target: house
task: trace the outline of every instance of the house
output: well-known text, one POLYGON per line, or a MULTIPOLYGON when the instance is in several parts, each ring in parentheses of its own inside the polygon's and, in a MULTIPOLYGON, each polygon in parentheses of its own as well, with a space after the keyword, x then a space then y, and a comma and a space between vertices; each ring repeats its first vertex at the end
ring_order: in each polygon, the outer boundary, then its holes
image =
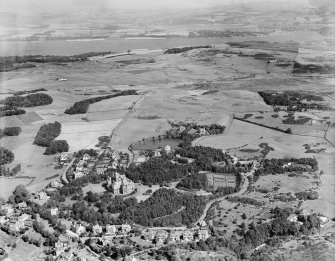
POLYGON ((86 175, 82 172, 75 172, 74 177, 75 179, 80 178, 86 175))
POLYGON ((9 229, 12 231, 14 231, 18 232, 25 227, 24 222, 20 221, 16 221, 15 223, 10 223, 9 229))
POLYGON ((87 161, 81 160, 80 160, 77 165, 76 168, 76 172, 83 172, 85 168, 86 162, 87 161))
POLYGON ((55 244, 56 257, 57 256, 59 256, 65 249, 66 248, 69 246, 70 242, 70 237, 66 235, 61 235, 58 237, 58 241, 55 244))
POLYGON ((160 150, 156 150, 158 149, 154 150, 154 157, 160 157, 161 155, 160 150))
POLYGON ((58 214, 58 209, 56 206, 55 208, 51 208, 50 210, 50 214, 53 216, 57 216, 58 214))
POLYGON ((193 128, 186 133, 190 135, 195 135, 197 132, 197 130, 193 128))
POLYGON ((17 204, 17 207, 21 210, 28 208, 27 207, 27 203, 25 202, 21 202, 17 204))
POLYGON ((198 239, 201 240, 207 240, 205 239, 209 238, 209 233, 207 229, 201 229, 199 230, 197 236, 198 234, 198 239))
POLYGON ((155 237, 157 243, 161 243, 165 242, 165 241, 168 237, 168 232, 164 230, 158 230, 155 237))
POLYGON ((122 233, 129 233, 131 230, 131 226, 128 224, 123 224, 122 223, 121 228, 122 233))
POLYGON ((199 222, 199 226, 202 227, 203 227, 207 226, 207 224, 205 220, 203 220, 199 222))
POLYGON ((96 173, 99 175, 101 175, 105 173, 106 170, 107 172, 107 169, 104 165, 100 165, 96 167, 96 173))
POLYGON ((31 215, 24 213, 22 215, 18 217, 18 221, 20 221, 24 222, 29 219, 31 219, 31 215))
POLYGON ((86 153, 85 155, 84 153, 83 159, 85 162, 89 161, 91 159, 90 155, 86 153))
POLYGON ((108 235, 115 236, 117 231, 117 229, 115 225, 107 225, 106 228, 106 234, 108 235))
POLYGON ((79 234, 76 233, 70 230, 66 230, 66 234, 69 238, 74 239, 78 239, 79 238, 79 234))
POLYGON ((179 129, 180 133, 181 132, 185 131, 186 128, 184 126, 180 126, 179 129))
POLYGON ((25 227, 27 227, 32 228, 33 226, 33 220, 31 219, 27 219, 29 220, 25 220, 24 223, 25 227))
POLYGON ((92 230, 94 234, 101 234, 102 232, 102 227, 99 225, 97 224, 93 226, 92 230))
POLYGON ((43 191, 39 191, 37 194, 37 198, 41 200, 44 200, 49 198, 49 196, 43 191))
POLYGON ((5 213, 6 216, 10 216, 14 214, 14 209, 12 205, 10 204, 6 204, 1 206, 1 210, 5 213))
POLYGON ((59 157, 59 161, 63 163, 68 162, 70 160, 70 156, 69 153, 64 152, 60 154, 59 157))
POLYGON ((55 180, 50 183, 50 187, 55 188, 60 188, 64 185, 58 180, 55 180))
POLYGON ((201 136, 205 135, 209 134, 208 133, 205 128, 199 128, 199 133, 201 136))
POLYGON ((6 216, 0 216, 0 224, 3 224, 7 222, 8 221, 6 216))
POLYGON ((103 236, 101 239, 102 245, 105 246, 110 245, 114 245, 113 240, 114 236, 113 236, 107 235, 109 236, 103 236))
POLYGON ((298 216, 295 214, 291 214, 287 219, 288 221, 293 222, 297 222, 298 220, 298 216))
POLYGON ((171 148, 170 145, 166 145, 164 148, 164 149, 166 153, 170 153, 171 152, 171 148))
POLYGON ((182 239, 185 241, 193 241, 194 239, 194 234, 193 232, 189 230, 184 230, 186 231, 183 231, 182 235, 182 239))
POLYGON ((120 174, 116 172, 113 177, 109 177, 107 181, 108 187, 110 187, 112 191, 115 195, 125 195, 129 194, 133 192, 135 188, 134 185, 134 183, 124 175, 120 175, 120 174))
POLYGON ((149 158, 143 155, 142 156, 138 156, 135 160, 134 162, 137 166, 138 165, 147 161, 149 158))
POLYGON ((181 231, 173 230, 172 230, 169 235, 169 239, 174 242, 175 241, 180 241, 182 233, 181 231))
POLYGON ((86 228, 80 224, 76 224, 74 227, 75 231, 76 234, 80 236, 81 235, 86 232, 86 228))
POLYGON ((147 240, 151 241, 155 239, 157 232, 157 230, 155 229, 151 229, 147 231, 146 230, 143 234, 143 237, 147 240))

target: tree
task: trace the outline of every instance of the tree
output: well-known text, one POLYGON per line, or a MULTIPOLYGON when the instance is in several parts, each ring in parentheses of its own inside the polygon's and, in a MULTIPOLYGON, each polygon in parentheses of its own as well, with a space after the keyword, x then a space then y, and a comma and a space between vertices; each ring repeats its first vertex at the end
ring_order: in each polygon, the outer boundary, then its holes
POLYGON ((24 185, 18 185, 15 189, 13 193, 15 203, 18 203, 29 200, 30 194, 27 190, 24 185))

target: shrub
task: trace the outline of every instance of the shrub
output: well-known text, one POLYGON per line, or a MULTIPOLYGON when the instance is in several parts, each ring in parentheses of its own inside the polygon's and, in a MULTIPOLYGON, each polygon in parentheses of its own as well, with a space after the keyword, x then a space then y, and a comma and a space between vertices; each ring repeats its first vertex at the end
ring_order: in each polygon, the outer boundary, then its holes
POLYGON ((18 136, 21 132, 22 131, 20 127, 6 127, 2 132, 3 136, 18 136))

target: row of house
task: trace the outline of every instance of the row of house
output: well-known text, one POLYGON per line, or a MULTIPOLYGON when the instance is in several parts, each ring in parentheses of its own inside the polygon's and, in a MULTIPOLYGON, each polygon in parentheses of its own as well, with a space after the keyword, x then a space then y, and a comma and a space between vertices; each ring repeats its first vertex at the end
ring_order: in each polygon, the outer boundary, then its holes
POLYGON ((143 232, 142 235, 144 239, 150 241, 154 241, 157 243, 165 243, 166 241, 175 242, 183 242, 181 241, 187 242, 203 240, 205 240, 210 237, 209 231, 205 228, 202 228, 198 230, 169 230, 169 231, 161 229, 150 229, 146 231, 143 232))

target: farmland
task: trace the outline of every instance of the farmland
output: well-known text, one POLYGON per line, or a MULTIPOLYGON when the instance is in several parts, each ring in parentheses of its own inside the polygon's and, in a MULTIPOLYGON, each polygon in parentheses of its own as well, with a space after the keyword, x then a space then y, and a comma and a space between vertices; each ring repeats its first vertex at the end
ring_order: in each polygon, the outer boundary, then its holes
MULTIPOLYGON (((0 141, 2 146, 14 154, 2 158, 2 165, 10 170, 20 164, 21 168, 15 176, 0 177, 0 198, 13 201, 17 198, 10 197, 17 186, 23 184, 29 193, 47 191, 51 197, 50 201, 35 193, 33 201, 42 204, 37 220, 43 223, 47 229, 57 235, 66 233, 59 221, 68 229, 77 222, 88 228, 82 237, 86 244, 73 244, 71 249, 81 253, 96 252, 101 259, 139 252, 143 260, 195 259, 217 258, 213 253, 228 260, 258 258, 255 248, 264 243, 269 255, 276 261, 276 254, 297 260, 298 244, 303 244, 305 252, 307 243, 298 242, 300 236, 315 240, 309 235, 320 233, 321 227, 313 218, 317 215, 328 218, 327 226, 332 227, 335 214, 334 172, 335 102, 331 52, 322 52, 326 44, 333 45, 329 35, 320 32, 318 27, 328 19, 313 14, 319 9, 308 9, 304 17, 299 17, 299 13, 284 12, 273 16, 274 10, 264 19, 245 9, 237 13, 232 9, 233 15, 217 10, 195 16, 176 13, 168 27, 162 23, 168 14, 164 13, 159 22, 148 25, 148 32, 143 33, 135 14, 127 22, 132 30, 117 26, 108 33, 118 33, 116 41, 125 44, 120 47, 110 45, 112 37, 97 41, 93 48, 117 48, 121 50, 97 50, 101 55, 80 59, 75 54, 92 43, 77 41, 78 49, 73 49, 77 34, 61 52, 74 52, 54 63, 58 56, 19 56, 14 59, 28 59, 28 65, 1 73, 1 104, 26 112, 18 115, 0 117, 1 129, 14 128, 19 135, 4 135, 0 141), (192 233, 190 240, 180 236, 160 240, 155 237, 148 240, 142 230, 150 230, 154 227, 163 233, 180 226, 192 233), (107 232, 107 227, 96 233, 93 227, 131 225, 131 230, 112 239, 113 247, 98 239, 107 232), (300 32, 273 31, 272 26, 280 26, 292 15, 292 27, 301 23, 305 29, 300 32), (149 49, 141 49, 143 42, 139 40, 126 40, 131 36, 146 36, 151 33, 163 34, 166 39, 146 39, 149 49), (206 229, 203 240, 194 232, 206 229), (296 161, 305 157, 313 166, 296 161), (288 213, 297 217, 295 224, 289 220, 288 213), (312 55, 310 50, 320 51, 320 56, 312 55), (171 32, 180 33, 181 28, 184 35, 172 36, 171 32), (56 205, 60 213, 50 214, 56 205), (313 65, 315 60, 328 66, 313 65), (314 27, 307 34, 310 22, 314 27), (69 154, 57 154, 68 150, 69 154), (285 252, 281 247, 293 250, 285 252), (140 244, 152 246, 147 249, 140 244)), ((42 251, 20 240, 16 249, 11 249, 10 258, 17 261, 25 252, 28 259, 37 259, 42 251)), ((90 27, 85 23, 81 31, 97 34, 92 28, 107 21, 114 25, 115 20, 103 15, 90 27)), ((64 43, 48 39, 55 49, 45 48, 51 52, 59 52, 64 43)), ((34 52, 34 46, 42 46, 49 43, 36 43, 21 52, 34 52)), ((33 227, 27 234, 35 239, 40 237, 33 227)), ((315 250, 326 245, 320 238, 320 245, 312 245, 315 250)), ((0 235, 10 243, 12 238, 0 235)))

